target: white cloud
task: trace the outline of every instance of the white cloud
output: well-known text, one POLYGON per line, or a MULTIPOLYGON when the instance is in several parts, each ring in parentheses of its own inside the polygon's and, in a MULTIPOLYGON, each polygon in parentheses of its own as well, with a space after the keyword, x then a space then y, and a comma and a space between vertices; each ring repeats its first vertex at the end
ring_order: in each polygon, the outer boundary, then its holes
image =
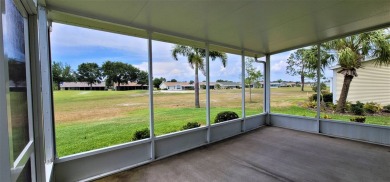
MULTIPOLYGON (((53 31, 51 37, 52 46, 54 59, 61 61, 72 61, 72 66, 76 67, 78 63, 92 60, 100 64, 106 60, 124 61, 130 63, 144 71, 148 71, 148 64, 147 60, 148 52, 146 39, 139 38, 112 33, 56 23, 53 23, 53 31), (95 54, 94 51, 103 49, 95 49, 96 47, 117 50, 119 52, 99 52, 100 54, 95 54), (95 56, 90 56, 92 53, 95 56)), ((186 57, 179 56, 177 62, 172 58, 171 51, 174 44, 157 41, 152 41, 153 51, 153 77, 164 77, 168 79, 174 78, 180 81, 185 81, 194 80, 194 70, 188 64, 186 57)), ((223 67, 220 60, 210 61, 210 73, 212 81, 220 79, 236 81, 240 81, 241 67, 241 55, 228 54, 227 68, 223 67)), ((202 72, 199 72, 199 81, 206 80, 202 72)))
POLYGON ((286 67, 289 65, 284 61, 280 61, 275 64, 271 64, 271 71, 279 72, 282 71, 286 70, 286 67))
MULTIPOLYGON (((141 54, 147 56, 148 52, 148 48, 147 39, 113 33, 80 27, 56 23, 53 23, 53 30, 51 34, 51 38, 52 46, 55 46, 57 48, 72 48, 79 47, 77 48, 91 47, 102 47, 116 49, 129 52, 133 54, 141 54)), ((166 59, 173 59, 170 53, 174 44, 157 41, 152 41, 153 53, 153 58, 166 59)))

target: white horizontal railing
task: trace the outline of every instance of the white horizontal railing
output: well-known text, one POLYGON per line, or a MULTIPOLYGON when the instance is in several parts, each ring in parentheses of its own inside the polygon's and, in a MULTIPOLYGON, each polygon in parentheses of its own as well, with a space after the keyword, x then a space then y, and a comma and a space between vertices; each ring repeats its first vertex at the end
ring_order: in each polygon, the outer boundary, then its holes
POLYGON ((118 145, 95 150, 72 155, 55 160, 55 181, 70 181, 91 180, 99 178, 142 165, 174 155, 183 152, 215 142, 240 134, 245 133, 249 131, 263 126, 265 122, 266 114, 260 114, 245 118, 246 122, 242 118, 214 124, 209 127, 200 127, 159 136, 154 138, 154 155, 151 155, 151 150, 153 143, 151 139, 146 139, 118 145), (210 129, 211 140, 208 144, 207 140, 207 133, 210 129), (245 123, 247 130, 241 132, 241 125, 245 123), (154 160, 149 156, 155 156, 154 160))
POLYGON ((321 134, 335 137, 348 139, 377 144, 381 145, 390 146, 390 127, 377 125, 368 124, 342 121, 334 120, 320 119, 298 116, 279 114, 274 114, 270 114, 271 121, 271 125, 273 126, 291 129, 308 132, 321 134))

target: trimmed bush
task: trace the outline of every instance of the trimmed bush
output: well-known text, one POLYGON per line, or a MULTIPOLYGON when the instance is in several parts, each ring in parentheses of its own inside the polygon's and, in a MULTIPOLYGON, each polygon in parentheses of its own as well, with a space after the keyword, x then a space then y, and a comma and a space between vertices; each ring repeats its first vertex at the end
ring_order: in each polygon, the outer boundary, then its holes
POLYGON ((354 122, 365 123, 366 117, 354 117, 350 118, 350 121, 354 122))
POLYGON ((309 101, 312 101, 310 102, 315 101, 317 100, 317 94, 311 94, 313 95, 309 96, 309 101))
MULTIPOLYGON (((323 100, 325 102, 333 102, 333 94, 331 93, 323 93, 321 98, 320 96, 320 100, 322 101, 323 100)), ((317 99, 317 94, 314 94, 309 97, 309 101, 316 101, 317 99)))
POLYGON ((137 130, 133 135, 132 141, 144 139, 146 138, 150 138, 150 130, 147 128, 145 128, 141 130, 137 130))
POLYGON ((364 104, 359 101, 357 101, 356 104, 351 104, 351 111, 356 115, 364 115, 364 108, 363 110, 364 104))
POLYGON ((389 112, 390 114, 390 104, 385 106, 384 105, 383 110, 385 112, 389 112))
POLYGON ((186 129, 196 128, 202 126, 197 122, 189 122, 181 128, 183 129, 181 130, 188 130, 186 129))
POLYGON ((226 121, 236 119, 240 117, 237 115, 238 114, 232 111, 224 111, 219 113, 218 113, 214 120, 214 123, 217 123, 226 121))
POLYGON ((333 94, 331 93, 324 93, 323 96, 323 101, 326 102, 333 102, 333 94))
POLYGON ((381 108, 380 104, 373 102, 369 102, 365 104, 364 107, 363 107, 365 111, 372 114, 380 112, 381 108))

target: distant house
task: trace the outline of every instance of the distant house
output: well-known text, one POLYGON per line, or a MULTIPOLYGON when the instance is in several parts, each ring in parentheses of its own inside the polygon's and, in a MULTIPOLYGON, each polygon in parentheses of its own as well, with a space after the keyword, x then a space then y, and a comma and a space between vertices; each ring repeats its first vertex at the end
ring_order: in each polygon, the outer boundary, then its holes
POLYGON ((160 84, 160 89, 165 90, 194 90, 194 85, 192 84, 187 83, 189 82, 164 82, 160 84))
POLYGON ((271 82, 270 84, 270 88, 279 88, 281 84, 282 83, 276 82, 271 82))
POLYGON ((241 88, 241 83, 237 82, 216 82, 218 83, 214 83, 220 85, 220 88, 223 89, 236 89, 241 88))
MULTIPOLYGON (((358 77, 353 78, 348 93, 347 100, 353 102, 359 101, 364 103, 369 102, 376 102, 382 105, 386 105, 390 104, 390 66, 376 66, 372 59, 368 61, 364 61, 362 64, 363 67, 357 70, 358 77)), ((333 72, 333 87, 331 90, 333 94, 333 102, 335 103, 339 98, 343 84, 344 79, 344 75, 337 73, 341 68, 338 66, 332 68, 333 72)))
POLYGON ((256 82, 254 83, 252 89, 253 87, 256 88, 264 88, 264 81, 259 81, 261 82, 256 82))
POLYGON ((295 87, 296 86, 296 82, 281 82, 280 85, 280 87, 295 87))
MULTIPOLYGON (((104 82, 100 83, 92 84, 92 88, 87 82, 64 82, 60 84, 61 91, 62 90, 106 90, 107 88, 104 82)), ((124 90, 147 90, 149 86, 145 85, 141 85, 136 83, 129 82, 126 84, 122 84, 119 86, 115 86, 115 89, 123 91, 124 90)), ((117 83, 114 83, 114 85, 117 85, 117 83)))
MULTIPOLYGON (((200 82, 199 85, 201 89, 205 89, 206 87, 206 82, 200 82)), ((215 86, 216 82, 211 82, 209 83, 210 89, 215 89, 215 86)))
POLYGON ((92 84, 92 88, 87 82, 64 82, 60 84, 61 91, 62 90, 105 90, 105 84, 104 82, 100 83, 92 84))
MULTIPOLYGON (((122 84, 119 86, 114 87, 116 88, 116 90, 124 91, 122 90, 146 90, 148 89, 148 85, 143 85, 131 82, 126 83, 128 84, 122 84)), ((116 82, 115 85, 117 85, 116 82)))

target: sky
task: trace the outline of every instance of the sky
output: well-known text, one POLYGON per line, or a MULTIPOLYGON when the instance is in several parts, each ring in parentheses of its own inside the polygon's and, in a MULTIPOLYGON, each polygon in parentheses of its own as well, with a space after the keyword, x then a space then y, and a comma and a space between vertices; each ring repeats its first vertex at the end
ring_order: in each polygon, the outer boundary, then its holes
MULTIPOLYGON (((53 23, 51 35, 51 53, 53 61, 69 64, 73 70, 77 70, 78 65, 85 62, 93 62, 102 65, 106 60, 115 61, 119 61, 131 64, 146 72, 148 68, 148 60, 147 39, 140 38, 95 30, 57 23, 53 23)), ((189 65, 186 57, 179 56, 178 61, 174 60, 171 54, 171 51, 174 45, 169 43, 157 41, 152 41, 153 77, 163 77, 168 80, 173 79, 180 81, 187 81, 194 80, 194 71, 189 65)), ((241 79, 241 55, 228 54, 227 67, 223 67, 220 60, 210 61, 210 80, 215 81, 219 79, 239 82, 241 79)), ((271 81, 281 79, 287 81, 299 81, 299 76, 291 76, 286 73, 287 59, 294 50, 276 54, 271 56, 271 81)), ((203 74, 199 71, 199 80, 202 81, 206 80, 203 74)), ((262 64, 255 62, 256 69, 262 69, 262 64)), ((329 77, 333 75, 330 70, 326 70, 326 76, 329 77)), ((266 58, 260 58, 261 61, 266 58)))

